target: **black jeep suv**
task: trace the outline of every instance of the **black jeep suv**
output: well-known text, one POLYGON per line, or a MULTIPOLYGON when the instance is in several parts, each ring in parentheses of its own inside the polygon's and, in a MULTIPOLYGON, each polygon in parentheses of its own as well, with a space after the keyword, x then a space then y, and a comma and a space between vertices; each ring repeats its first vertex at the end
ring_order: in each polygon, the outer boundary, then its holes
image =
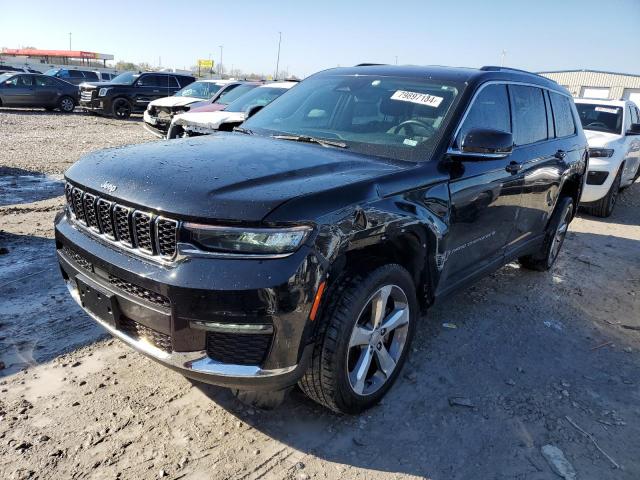
POLYGON ((67 207, 56 218, 56 245, 63 276, 72 295, 91 317, 130 346, 189 377, 232 388, 242 400, 259 404, 277 401, 296 382, 314 400, 337 412, 358 412, 377 403, 398 377, 422 313, 439 298, 517 258, 527 269, 546 270, 553 266, 579 202, 588 158, 587 144, 570 94, 551 80, 524 72, 494 67, 474 69, 372 65, 333 69, 315 74, 248 119, 236 132, 108 150, 85 156, 66 172, 67 207))
POLYGON ((80 84, 80 107, 87 111, 115 117, 119 119, 128 119, 132 113, 143 113, 147 107, 148 103, 156 99, 173 95, 179 90, 195 81, 195 77, 164 72, 150 72, 144 73, 126 72, 117 76, 108 82, 89 82, 80 84))

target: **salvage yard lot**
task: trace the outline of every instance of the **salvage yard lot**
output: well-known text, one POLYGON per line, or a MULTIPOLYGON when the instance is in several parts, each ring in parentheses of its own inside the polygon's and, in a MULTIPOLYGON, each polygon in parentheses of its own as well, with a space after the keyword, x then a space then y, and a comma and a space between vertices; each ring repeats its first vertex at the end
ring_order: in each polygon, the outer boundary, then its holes
POLYGON ((640 479, 640 192, 638 183, 623 192, 611 218, 603 220, 581 214, 573 223, 557 265, 548 274, 525 271, 513 263, 432 308, 420 324, 412 353, 400 379, 381 405, 360 416, 335 416, 295 391, 280 409, 264 413, 241 405, 224 389, 193 383, 104 336, 69 298, 56 265, 52 221, 62 204, 60 176, 82 154, 95 149, 153 140, 137 119, 124 122, 76 113, 69 115, 0 109, 0 247, 5 249, 0 257, 0 359, 4 364, 0 388, 0 478, 214 478, 247 479, 315 478, 558 479, 540 452, 544 444, 559 447, 583 479, 640 479), (608 458, 576 426, 590 434, 608 458))

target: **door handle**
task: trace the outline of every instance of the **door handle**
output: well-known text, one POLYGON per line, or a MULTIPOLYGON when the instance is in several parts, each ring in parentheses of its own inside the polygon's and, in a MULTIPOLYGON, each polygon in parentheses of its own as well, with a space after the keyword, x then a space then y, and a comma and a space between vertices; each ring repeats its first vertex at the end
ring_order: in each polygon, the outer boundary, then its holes
POLYGON ((153 90, 154 93, 160 93, 160 90, 153 90))
POLYGON ((568 153, 563 150, 558 150, 554 155, 554 157, 560 160, 563 160, 566 156, 567 154, 568 153))
POLYGON ((505 168, 506 171, 510 173, 515 174, 519 172, 522 168, 522 165, 514 161, 511 161, 505 168))

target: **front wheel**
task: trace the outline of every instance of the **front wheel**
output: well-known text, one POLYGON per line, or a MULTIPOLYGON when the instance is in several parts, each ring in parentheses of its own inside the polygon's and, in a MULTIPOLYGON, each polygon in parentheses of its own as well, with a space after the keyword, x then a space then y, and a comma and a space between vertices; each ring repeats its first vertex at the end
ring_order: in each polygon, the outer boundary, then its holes
POLYGON ((333 295, 341 295, 336 298, 326 298, 327 305, 320 319, 319 331, 310 367, 298 384, 304 393, 318 403, 338 413, 358 413, 376 404, 386 393, 395 381, 406 359, 414 333, 418 309, 415 286, 409 273, 398 264, 386 264, 365 275, 356 275, 341 282, 332 289, 333 295))
POLYGON ((537 253, 519 258, 519 261, 522 266, 529 269, 540 271, 544 271, 548 270, 552 267, 556 260, 563 244, 574 210, 574 203, 572 197, 561 197, 557 204, 548 226, 544 241, 540 249, 537 253))
POLYGON ((605 218, 611 215, 615 206, 618 196, 620 190, 621 178, 624 165, 621 165, 611 186, 607 194, 600 200, 586 207, 585 210, 592 215, 605 218))
POLYGON ((123 98, 117 98, 113 103, 112 107, 114 118, 125 120, 129 118, 132 112, 132 108, 131 104, 127 99, 123 98))

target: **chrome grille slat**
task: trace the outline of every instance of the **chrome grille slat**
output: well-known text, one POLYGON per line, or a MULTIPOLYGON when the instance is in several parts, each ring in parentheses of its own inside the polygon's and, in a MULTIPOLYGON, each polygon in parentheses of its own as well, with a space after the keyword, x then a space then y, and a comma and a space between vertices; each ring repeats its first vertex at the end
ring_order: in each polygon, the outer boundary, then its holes
POLYGON ((138 251, 143 256, 165 260, 170 260, 174 258, 177 252, 177 236, 179 225, 178 221, 160 216, 117 203, 87 192, 66 182, 65 189, 65 196, 70 211, 78 222, 89 228, 90 232, 134 252, 138 251))

